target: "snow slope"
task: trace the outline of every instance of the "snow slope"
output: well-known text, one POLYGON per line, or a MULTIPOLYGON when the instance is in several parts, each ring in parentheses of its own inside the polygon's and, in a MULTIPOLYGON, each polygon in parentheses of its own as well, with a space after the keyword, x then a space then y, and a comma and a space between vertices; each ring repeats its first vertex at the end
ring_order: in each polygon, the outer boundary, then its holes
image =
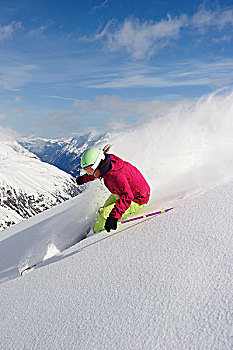
POLYGON ((57 252, 61 251, 80 241, 85 236, 87 231, 93 226, 95 215, 100 204, 101 196, 103 201, 107 194, 103 185, 99 182, 90 184, 88 190, 76 197, 66 202, 60 204, 21 223, 3 231, 0 236, 0 281, 4 281, 19 276, 22 270, 43 260, 57 252), (99 201, 93 197, 97 190, 99 201))
MULTIPOLYGON (((0 247, 6 243, 4 260, 1 253, 1 270, 4 274, 0 288, 1 300, 1 330, 0 337, 1 349, 60 349, 64 350, 79 349, 85 350, 108 349, 162 349, 166 350, 183 349, 233 349, 233 212, 232 205, 233 181, 224 184, 199 195, 175 202, 173 211, 147 220, 142 223, 119 227, 119 231, 110 235, 104 232, 85 239, 69 249, 46 261, 33 270, 18 278, 12 275, 12 261, 9 248, 17 248, 17 235, 25 237, 24 222, 17 226, 23 229, 14 234, 11 228, 4 231, 10 233, 1 242, 0 247)), ((70 208, 61 213, 68 226, 62 225, 58 214, 47 218, 47 227, 42 219, 33 225, 34 221, 45 216, 46 212, 28 220, 31 224, 27 229, 29 234, 39 241, 49 227, 56 235, 74 236, 74 209, 78 210, 79 198, 83 196, 82 203, 87 205, 91 191, 71 200, 70 208)), ((77 220, 76 231, 79 236, 79 227, 83 230, 82 224, 77 220)), ((154 206, 149 204, 148 211, 154 206)))
POLYGON ((38 157, 21 146, 15 141, 1 141, 0 144, 0 230, 19 222, 44 210, 73 197, 80 192, 77 188, 75 181, 71 176, 51 165, 40 161, 38 157))

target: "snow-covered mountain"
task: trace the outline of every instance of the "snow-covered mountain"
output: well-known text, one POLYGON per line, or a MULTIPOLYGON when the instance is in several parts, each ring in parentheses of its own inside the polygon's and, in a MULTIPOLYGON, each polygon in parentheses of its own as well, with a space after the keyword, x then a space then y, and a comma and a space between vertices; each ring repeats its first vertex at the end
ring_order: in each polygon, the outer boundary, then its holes
POLYGON ((81 191, 77 187, 73 178, 66 173, 49 164, 42 162, 37 156, 25 149, 15 141, 0 142, 0 231, 12 225, 41 212, 53 206, 77 195, 81 191))
POLYGON ((97 147, 101 144, 108 141, 109 136, 105 134, 101 135, 90 132, 90 133, 75 137, 66 139, 66 138, 51 140, 53 139, 33 138, 23 138, 18 141, 22 146, 38 156, 41 160, 48 163, 53 165, 66 172, 76 177, 80 174, 81 167, 80 162, 81 162, 80 158, 83 152, 87 149, 91 147, 97 147))

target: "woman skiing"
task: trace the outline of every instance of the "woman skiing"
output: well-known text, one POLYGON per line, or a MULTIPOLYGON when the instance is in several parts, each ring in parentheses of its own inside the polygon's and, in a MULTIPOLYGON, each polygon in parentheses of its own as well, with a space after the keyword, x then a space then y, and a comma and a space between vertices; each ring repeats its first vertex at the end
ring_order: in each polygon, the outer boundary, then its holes
POLYGON ((107 153, 110 148, 110 144, 104 147, 103 151, 97 148, 90 148, 82 155, 81 162, 81 167, 86 171, 85 175, 81 176, 76 179, 77 184, 80 185, 94 180, 103 178, 105 186, 108 188, 111 194, 104 204, 104 206, 99 209, 98 216, 93 229, 94 232, 98 232, 105 229, 109 232, 117 229, 117 223, 123 216, 137 211, 145 206, 149 200, 150 194, 150 188, 144 177, 136 167, 116 156, 112 154, 107 153))

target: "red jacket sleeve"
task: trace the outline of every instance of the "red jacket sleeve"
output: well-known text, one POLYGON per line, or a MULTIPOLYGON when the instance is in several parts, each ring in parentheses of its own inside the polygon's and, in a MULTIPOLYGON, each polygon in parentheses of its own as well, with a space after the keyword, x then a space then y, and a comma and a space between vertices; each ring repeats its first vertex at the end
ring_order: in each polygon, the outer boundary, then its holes
POLYGON ((91 181, 94 181, 96 179, 94 175, 91 175, 85 174, 81 176, 80 177, 83 183, 87 183, 91 181))
POLYGON ((111 212, 109 216, 116 218, 119 220, 125 212, 130 206, 130 205, 134 198, 134 196, 129 184, 127 178, 122 176, 123 177, 118 176, 115 181, 118 189, 117 193, 120 197, 116 202, 114 207, 111 212))

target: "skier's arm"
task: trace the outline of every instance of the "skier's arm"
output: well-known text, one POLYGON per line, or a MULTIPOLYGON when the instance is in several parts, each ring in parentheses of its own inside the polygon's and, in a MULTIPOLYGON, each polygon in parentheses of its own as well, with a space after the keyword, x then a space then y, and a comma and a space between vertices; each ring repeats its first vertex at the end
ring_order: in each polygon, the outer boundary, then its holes
POLYGON ((93 181, 96 179, 94 175, 91 175, 85 174, 76 178, 76 181, 78 185, 81 185, 88 182, 93 181))
POLYGON ((117 183, 119 191, 118 193, 120 197, 116 202, 114 207, 111 212, 109 216, 115 218, 119 220, 125 212, 130 206, 130 205, 134 198, 134 196, 129 184, 127 178, 123 177, 118 177, 117 179, 117 183))

